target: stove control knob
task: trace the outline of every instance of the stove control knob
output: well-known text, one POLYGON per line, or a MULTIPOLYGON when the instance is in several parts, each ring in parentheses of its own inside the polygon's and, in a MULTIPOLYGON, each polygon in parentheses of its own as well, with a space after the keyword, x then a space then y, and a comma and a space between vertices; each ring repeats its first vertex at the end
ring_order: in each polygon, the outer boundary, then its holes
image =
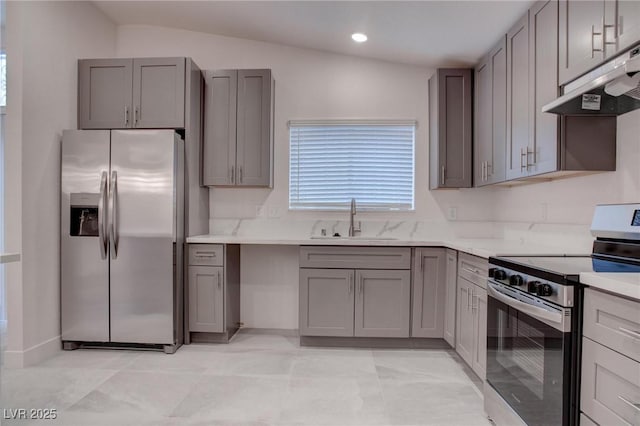
POLYGON ((509 280, 509 284, 513 286, 520 286, 524 284, 524 281, 522 276, 518 275, 512 275, 509 280))
POLYGON ((553 289, 551 285, 547 284, 542 284, 538 286, 537 291, 538 296, 551 296, 553 293, 553 289))
POLYGON ((499 269, 498 269, 494 271, 494 279, 499 280, 504 280, 507 278, 507 274, 506 271, 499 269))
POLYGON ((527 291, 531 293, 537 293, 538 290, 541 283, 539 282, 541 281, 530 281, 529 283, 528 281, 527 291))

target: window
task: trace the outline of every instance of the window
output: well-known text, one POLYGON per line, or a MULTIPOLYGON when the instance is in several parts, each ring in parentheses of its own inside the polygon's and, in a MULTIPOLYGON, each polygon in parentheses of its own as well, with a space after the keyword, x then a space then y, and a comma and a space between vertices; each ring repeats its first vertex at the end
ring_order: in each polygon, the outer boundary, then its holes
POLYGON ((290 165, 289 208, 295 210, 348 210, 351 199, 356 198, 358 209, 376 211, 401 210, 414 210, 414 148, 415 122, 301 122, 290 122, 290 165))

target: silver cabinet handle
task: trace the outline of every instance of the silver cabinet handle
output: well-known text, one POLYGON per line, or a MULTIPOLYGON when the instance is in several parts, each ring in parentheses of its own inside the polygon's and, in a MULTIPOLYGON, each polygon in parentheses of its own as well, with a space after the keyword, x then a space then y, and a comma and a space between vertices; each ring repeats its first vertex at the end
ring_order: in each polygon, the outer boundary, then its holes
POLYGON ((482 173, 482 180, 485 181, 487 180, 487 161, 483 162, 482 173))
POLYGON ((139 107, 137 106, 135 107, 134 116, 134 127, 137 127, 139 119, 139 107))
POLYGON ((221 275, 219 270, 217 273, 218 289, 221 289, 221 275))
POLYGON ((196 257, 207 258, 214 258, 216 257, 216 253, 214 252, 210 252, 196 251, 195 254, 196 257))
POLYGON ((420 255, 420 271, 422 272, 424 269, 424 257, 421 252, 420 255))
POLYGON ((230 178, 231 184, 234 184, 235 180, 234 166, 231 166, 230 178))
POLYGON ((470 309, 471 305, 470 299, 471 293, 471 288, 468 288, 467 291, 467 309, 470 309))
POLYGON ((637 340, 640 340, 640 333, 623 327, 618 327, 618 330, 625 334, 626 334, 633 338, 637 340))
POLYGON ((125 123, 125 127, 129 127, 129 107, 125 105, 124 114, 125 123))
POLYGON ((445 165, 441 166, 441 184, 444 185, 445 183, 445 165))
POLYGON ((107 181, 108 175, 107 171, 103 171, 102 174, 100 188, 100 197, 98 203, 98 232, 101 258, 106 260, 107 254, 107 247, 108 241, 105 234, 106 229, 104 209, 105 207, 105 199, 107 196, 107 181))
POLYGON ((623 35, 623 15, 619 15, 618 20, 617 37, 623 35))
POLYGON ((603 36, 603 32, 595 32, 595 27, 596 26, 592 25, 591 34, 591 58, 595 57, 594 53, 597 52, 603 52, 604 49, 595 49, 595 36, 603 36))
POLYGON ((614 45, 614 47, 617 43, 616 41, 608 42, 607 39, 607 29, 612 28, 610 29, 614 29, 614 39, 616 39, 615 33, 615 29, 616 25, 605 24, 604 17, 603 17, 602 21, 602 25, 603 31, 602 29, 603 47, 603 51, 607 45, 614 45))
POLYGON ((111 236, 109 237, 113 244, 112 258, 115 259, 117 258, 118 250, 118 223, 117 221, 118 217, 117 194, 117 172, 112 170, 110 187, 109 194, 110 211, 108 214, 111 223, 110 232, 111 236))
POLYGON ((625 403, 633 408, 638 411, 640 411, 640 404, 636 403, 634 403, 631 401, 620 395, 618 395, 618 398, 625 403))
POLYGON ((359 294, 362 295, 363 293, 364 286, 363 281, 363 277, 360 277, 359 284, 359 294))
POLYGON ((525 170, 526 168, 526 158, 527 154, 524 148, 521 148, 520 155, 520 162, 521 172, 525 170), (525 161, 523 163, 523 157, 525 161))
POLYGON ((493 166, 487 161, 485 165, 485 180, 489 181, 488 180, 489 174, 488 170, 493 166))
POLYGON ((242 167, 239 167, 239 183, 243 184, 243 171, 242 167))

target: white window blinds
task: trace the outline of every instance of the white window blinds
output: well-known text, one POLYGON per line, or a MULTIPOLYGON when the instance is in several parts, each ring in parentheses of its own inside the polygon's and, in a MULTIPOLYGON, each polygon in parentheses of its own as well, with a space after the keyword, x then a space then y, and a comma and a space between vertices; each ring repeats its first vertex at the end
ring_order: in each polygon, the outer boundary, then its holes
POLYGON ((414 146, 415 124, 355 123, 302 123, 291 122, 290 127, 290 176, 289 199, 290 209, 344 210, 349 208, 350 200, 356 198, 358 209, 371 210, 412 210, 414 206, 414 146))

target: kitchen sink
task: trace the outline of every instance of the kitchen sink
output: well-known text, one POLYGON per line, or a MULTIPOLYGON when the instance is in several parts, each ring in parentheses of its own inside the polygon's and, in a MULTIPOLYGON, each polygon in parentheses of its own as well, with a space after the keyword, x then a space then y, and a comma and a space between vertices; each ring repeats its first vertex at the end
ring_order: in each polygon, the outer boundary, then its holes
POLYGON ((397 240, 397 238, 391 237, 369 236, 355 236, 351 237, 345 236, 336 236, 338 237, 330 236, 311 236, 311 239, 332 240, 353 240, 376 241, 388 241, 397 240))

